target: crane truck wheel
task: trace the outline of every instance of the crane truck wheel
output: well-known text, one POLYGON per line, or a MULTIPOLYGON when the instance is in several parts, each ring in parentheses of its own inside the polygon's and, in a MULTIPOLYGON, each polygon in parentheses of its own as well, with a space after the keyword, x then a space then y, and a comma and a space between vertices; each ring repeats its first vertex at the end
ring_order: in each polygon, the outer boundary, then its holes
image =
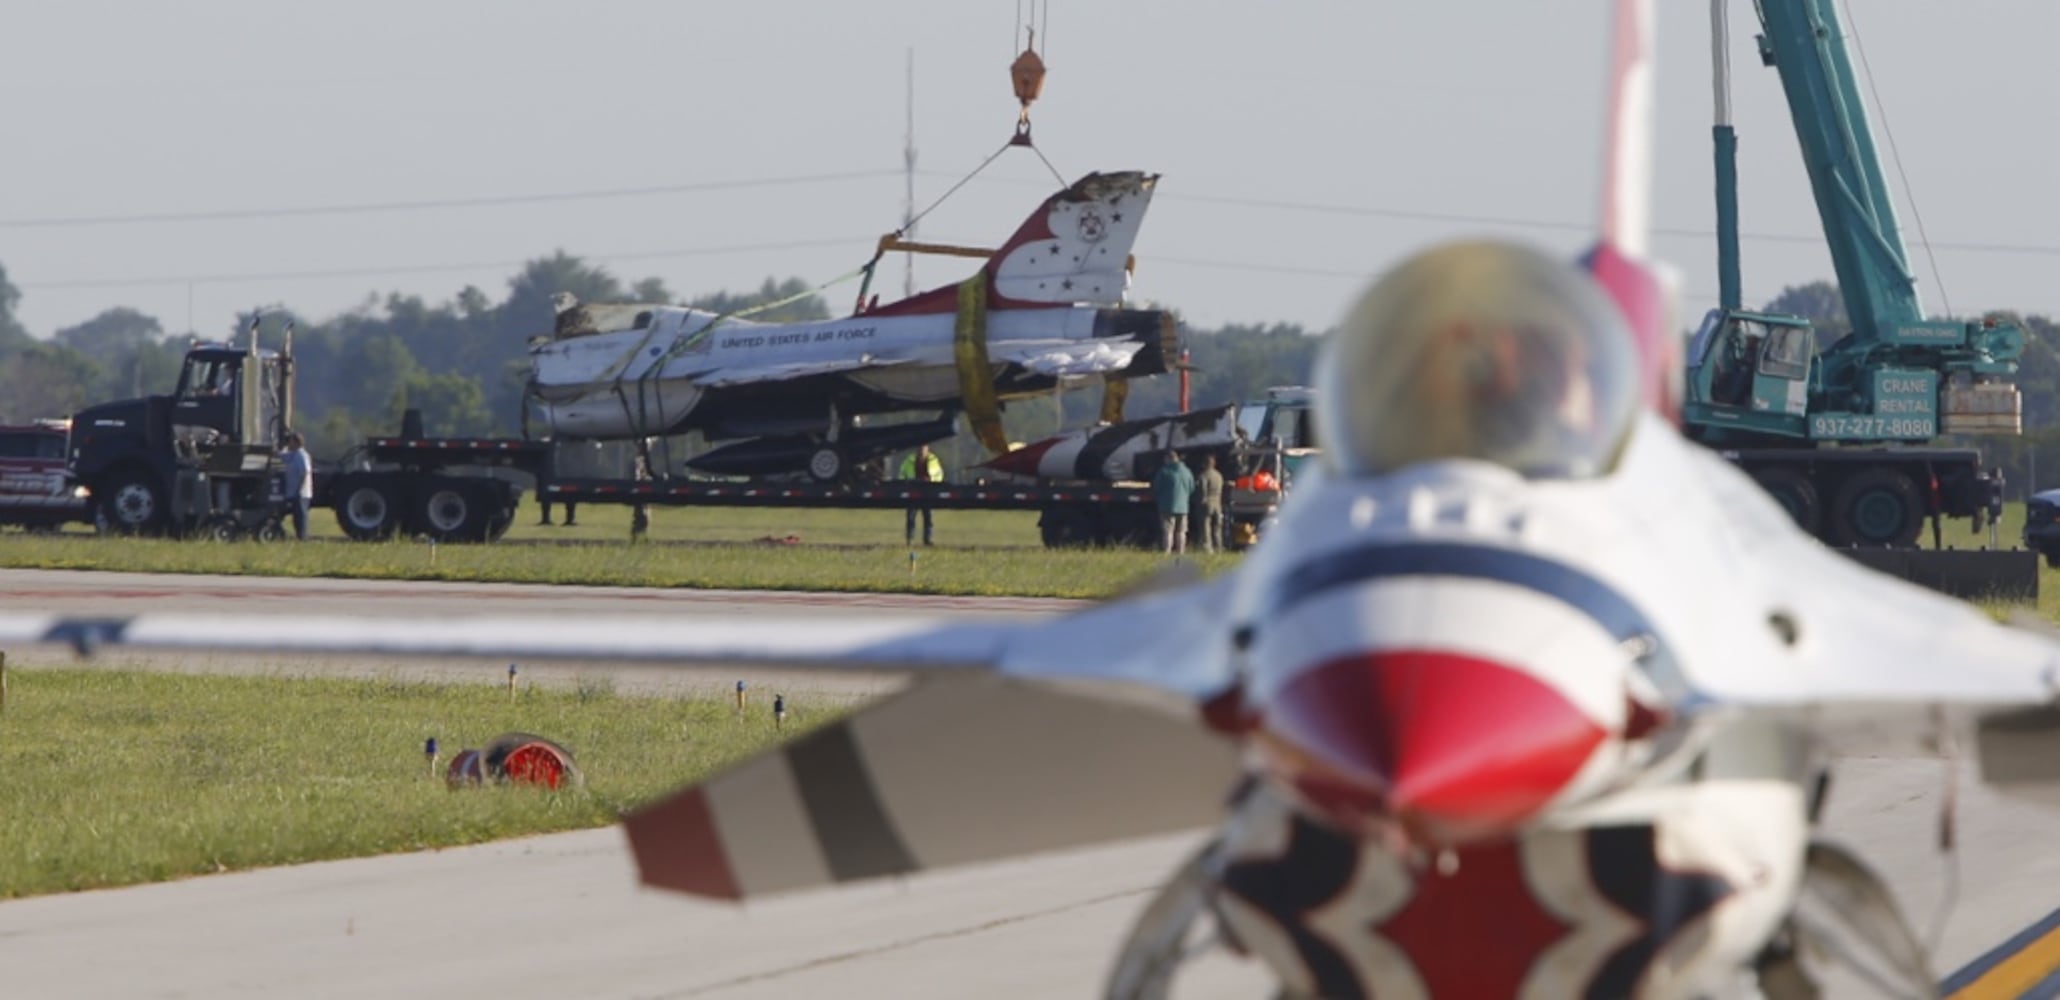
POLYGON ((1754 481, 1783 507, 1804 532, 1814 536, 1819 534, 1822 524, 1822 503, 1816 487, 1803 472, 1792 468, 1775 467, 1756 470, 1751 474, 1754 481))
POLYGON ((1834 545, 1904 547, 1913 545, 1920 533, 1925 515, 1921 495, 1908 476, 1893 468, 1878 466, 1860 470, 1847 479, 1837 490, 1827 533, 1834 545))
POLYGON ((105 483, 94 488, 96 528, 103 533, 155 535, 163 532, 168 520, 168 500, 165 490, 150 473, 137 469, 127 469, 118 472, 105 483))
POLYGON ((390 485, 371 479, 347 475, 337 486, 336 493, 338 499, 335 509, 339 525, 349 538, 360 541, 376 541, 391 537, 400 521, 397 499, 390 485))

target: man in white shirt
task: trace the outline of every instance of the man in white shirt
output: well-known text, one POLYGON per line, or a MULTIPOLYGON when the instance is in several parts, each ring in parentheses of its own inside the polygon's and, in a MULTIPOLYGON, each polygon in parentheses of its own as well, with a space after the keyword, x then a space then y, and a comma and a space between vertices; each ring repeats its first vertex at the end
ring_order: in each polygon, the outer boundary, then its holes
POLYGON ((286 484, 285 492, 289 502, 296 536, 300 541, 308 538, 308 517, 313 495, 312 463, 302 436, 296 432, 289 432, 284 439, 285 449, 282 454, 286 484))

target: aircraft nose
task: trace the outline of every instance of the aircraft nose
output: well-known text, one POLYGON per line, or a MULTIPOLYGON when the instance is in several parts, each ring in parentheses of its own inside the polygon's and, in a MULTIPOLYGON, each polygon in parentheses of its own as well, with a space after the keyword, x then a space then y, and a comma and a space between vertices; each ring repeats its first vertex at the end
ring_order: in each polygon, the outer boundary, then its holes
POLYGON ((1365 829, 1398 823, 1411 836, 1452 845, 1508 832, 1548 803, 1574 780, 1607 737, 1606 728, 1540 677, 1515 667, 1466 654, 1428 650, 1387 650, 1333 658, 1301 673, 1280 690, 1265 710, 1261 747, 1279 772, 1312 804, 1348 825, 1365 829))
POLYGON ((1044 454, 1050 450, 1056 442, 1055 438, 1013 449, 995 457, 984 463, 984 467, 1003 473, 1031 477, 1040 476, 1040 464, 1044 454))

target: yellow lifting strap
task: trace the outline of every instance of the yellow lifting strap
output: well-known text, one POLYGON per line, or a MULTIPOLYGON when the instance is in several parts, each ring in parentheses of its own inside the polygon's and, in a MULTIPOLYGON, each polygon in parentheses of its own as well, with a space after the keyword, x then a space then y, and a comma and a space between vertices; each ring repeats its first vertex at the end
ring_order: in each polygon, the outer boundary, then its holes
POLYGON ((1128 379, 1116 374, 1104 375, 1104 391, 1101 402, 1100 419, 1102 423, 1112 424, 1121 422, 1129 388, 1128 379))
POLYGON ((1000 455, 1008 451, 1008 441, 1001 427, 999 407, 986 342, 986 274, 979 273, 959 283, 954 333, 954 351, 961 395, 968 421, 976 436, 992 455, 1000 455))

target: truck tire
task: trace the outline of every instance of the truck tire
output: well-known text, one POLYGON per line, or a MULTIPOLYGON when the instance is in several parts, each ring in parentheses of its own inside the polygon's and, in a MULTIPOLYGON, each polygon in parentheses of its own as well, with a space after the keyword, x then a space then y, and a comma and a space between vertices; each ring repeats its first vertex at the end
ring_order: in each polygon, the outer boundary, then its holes
POLYGON ((340 527, 349 538, 360 541, 376 541, 390 538, 399 525, 400 515, 398 499, 391 484, 370 477, 347 476, 337 483, 335 493, 337 498, 334 510, 340 527))
POLYGON ((488 524, 486 541, 496 541, 502 538, 511 527, 516 515, 516 508, 512 505, 502 505, 496 509, 488 524))
POLYGON ((1090 520, 1082 511, 1069 506, 1048 508, 1041 513, 1039 524, 1042 540, 1045 547, 1055 549, 1088 547, 1093 543, 1094 528, 1090 520))
POLYGON ((826 444, 813 451, 808 459, 807 472, 812 481, 826 485, 838 483, 845 475, 848 463, 842 451, 836 445, 826 444))
POLYGON ((149 472, 138 469, 120 470, 103 483, 94 488, 96 528, 103 533, 130 535, 156 535, 164 533, 169 517, 169 498, 162 484, 149 472))
POLYGON ((435 478, 427 483, 416 509, 416 521, 422 534, 437 542, 472 542, 485 540, 490 515, 488 498, 471 483, 455 478, 435 478))
POLYGON ((1885 466, 1874 466, 1859 470, 1838 487, 1826 533, 1834 544, 1845 546, 1891 547, 1910 547, 1919 536, 1925 515, 1921 494, 1909 477, 1899 470, 1885 466))
POLYGON ((1751 474, 1754 481, 1783 507, 1804 532, 1814 536, 1819 535, 1822 525, 1822 503, 1816 487, 1805 473, 1799 470, 1787 467, 1760 468, 1751 474))

